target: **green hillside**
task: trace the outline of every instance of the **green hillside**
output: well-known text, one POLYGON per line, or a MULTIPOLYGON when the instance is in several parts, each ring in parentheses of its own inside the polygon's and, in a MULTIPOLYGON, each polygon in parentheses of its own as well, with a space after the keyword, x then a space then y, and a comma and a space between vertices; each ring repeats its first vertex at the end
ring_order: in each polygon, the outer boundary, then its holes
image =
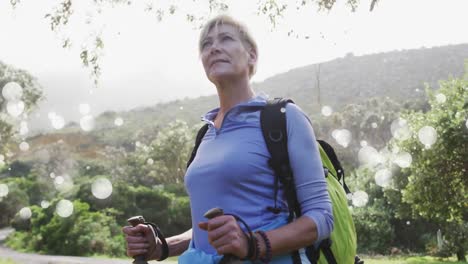
MULTIPOLYGON (((260 83, 254 83, 253 86, 258 93, 264 93, 271 97, 290 97, 313 118, 319 118, 321 106, 327 105, 332 107, 334 111, 341 111, 346 105, 359 103, 374 98, 386 98, 401 103, 410 100, 424 99, 424 88, 426 83, 436 89, 439 80, 446 79, 451 76, 458 77, 463 75, 464 67, 464 60, 468 58, 468 44, 461 44, 432 48, 398 51, 361 56, 354 56, 350 54, 344 57, 325 62, 291 70, 287 72, 271 77, 260 83)), ((216 95, 193 98, 189 98, 158 104, 152 107, 139 108, 125 112, 106 112, 97 117, 96 127, 92 132, 83 134, 91 136, 97 145, 106 145, 121 146, 129 150, 133 150, 135 141, 148 142, 154 138, 162 126, 173 120, 180 119, 191 125, 195 125, 199 123, 201 115, 218 105, 216 95), (118 128, 114 124, 115 117, 121 117, 124 121, 124 125, 118 128)), ((72 123, 57 133, 64 134, 81 135, 79 124, 72 123)))

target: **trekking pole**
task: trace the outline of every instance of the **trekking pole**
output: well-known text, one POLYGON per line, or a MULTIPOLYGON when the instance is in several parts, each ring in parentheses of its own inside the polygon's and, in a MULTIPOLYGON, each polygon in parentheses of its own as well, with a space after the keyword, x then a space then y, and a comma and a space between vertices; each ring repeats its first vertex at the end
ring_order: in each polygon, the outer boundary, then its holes
MULTIPOLYGON (((225 254, 219 263, 220 264, 241 264, 244 262, 239 259, 239 258, 235 256, 230 254, 225 254)), ((204 214, 204 217, 208 219, 212 219, 216 217, 224 215, 224 213, 223 209, 219 208, 213 208, 209 210, 204 214)))
MULTIPOLYGON (((145 222, 145 218, 144 220, 143 216, 136 216, 132 217, 127 220, 129 224, 133 227, 137 226, 139 224, 144 224, 145 222)), ((145 260, 145 256, 143 255, 138 255, 133 257, 134 259, 133 264, 147 264, 149 263, 145 260)))

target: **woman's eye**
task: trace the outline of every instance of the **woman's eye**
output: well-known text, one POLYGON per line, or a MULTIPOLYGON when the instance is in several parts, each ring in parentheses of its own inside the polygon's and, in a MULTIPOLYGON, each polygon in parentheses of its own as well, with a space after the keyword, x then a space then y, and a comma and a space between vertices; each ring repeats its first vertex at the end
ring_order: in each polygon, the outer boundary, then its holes
POLYGON ((206 41, 202 43, 202 49, 204 49, 210 46, 211 44, 211 42, 210 41, 206 41))
POLYGON ((227 40, 231 40, 233 39, 229 36, 223 36, 222 40, 224 41, 227 40))

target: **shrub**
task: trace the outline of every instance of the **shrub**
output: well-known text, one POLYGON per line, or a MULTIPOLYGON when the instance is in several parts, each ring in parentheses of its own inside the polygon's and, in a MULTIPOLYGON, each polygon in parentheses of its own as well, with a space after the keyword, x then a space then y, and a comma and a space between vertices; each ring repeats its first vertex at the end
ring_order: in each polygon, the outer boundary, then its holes
MULTIPOLYGON (((74 210, 72 215, 66 218, 62 218, 52 210, 55 206, 44 209, 34 206, 31 207, 33 213, 30 222, 30 230, 16 232, 8 238, 7 245, 15 249, 24 249, 30 251, 35 251, 46 252, 50 254, 85 256, 98 254, 114 256, 125 256, 124 240, 120 225, 116 224, 114 210, 108 210, 101 212, 90 212, 88 204, 76 200, 73 202, 74 210)), ((55 205, 57 201, 54 201, 52 205, 55 205)))

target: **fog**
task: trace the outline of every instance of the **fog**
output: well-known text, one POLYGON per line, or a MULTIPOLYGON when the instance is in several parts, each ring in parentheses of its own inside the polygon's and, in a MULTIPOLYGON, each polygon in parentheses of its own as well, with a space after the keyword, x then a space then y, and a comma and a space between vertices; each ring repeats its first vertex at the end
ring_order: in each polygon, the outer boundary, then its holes
MULTIPOLYGON (((25 69, 37 78, 44 91, 45 98, 33 114, 32 128, 40 128, 47 120, 47 113, 53 111, 61 114, 66 122, 79 120, 79 104, 85 103, 91 105, 91 114, 96 115, 104 111, 122 111, 181 98, 213 94, 215 90, 206 79, 198 57, 197 42, 199 31, 183 17, 183 13, 193 7, 189 4, 180 7, 180 12, 163 18, 159 23, 152 12, 144 12, 145 4, 124 5, 105 9, 97 16, 88 1, 83 1, 76 7, 72 18, 66 28, 58 32, 52 32, 44 14, 51 11, 57 1, 21 2, 14 10, 6 0, 0 6, 0 60, 17 68, 25 69), (104 44, 100 65, 103 70, 96 88, 88 70, 82 66, 79 54, 81 47, 89 42, 90 33, 101 31, 104 44), (64 38, 72 39, 72 47, 63 49, 61 45, 64 38), (83 23, 91 18, 93 23, 83 23)), ((229 1, 230 14, 246 23, 257 40, 260 52, 258 70, 252 82, 260 82, 275 75, 298 67, 331 60, 349 53, 360 55, 395 50, 420 48, 468 42, 468 35, 464 33, 467 20, 463 10, 468 10, 467 1, 451 1, 449 6, 445 1, 425 1, 382 0, 373 12, 369 12, 367 3, 362 3, 354 14, 347 6, 338 4, 332 11, 317 13, 315 7, 309 6, 299 10, 292 8, 274 29, 266 16, 257 15, 254 3, 229 1)), ((196 6, 195 12, 203 13, 203 7, 196 6)))

